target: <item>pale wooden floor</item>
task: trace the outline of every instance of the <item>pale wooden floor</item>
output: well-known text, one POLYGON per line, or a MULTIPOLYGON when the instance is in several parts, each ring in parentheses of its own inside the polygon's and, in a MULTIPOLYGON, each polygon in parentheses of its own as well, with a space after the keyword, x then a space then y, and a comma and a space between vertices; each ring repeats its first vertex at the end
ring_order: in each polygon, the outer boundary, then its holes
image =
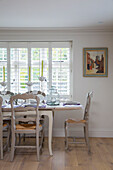
MULTIPOLYGON (((82 145, 76 145, 71 146, 69 151, 65 151, 64 146, 64 138, 53 138, 53 155, 51 158, 49 155, 47 147, 47 138, 45 142, 45 148, 44 146, 43 152, 40 158, 40 162, 36 162, 36 152, 32 150, 17 150, 15 157, 13 162, 10 162, 10 151, 9 153, 5 153, 4 158, 4 160, 0 160, 0 170, 113 170, 113 139, 111 138, 91 138, 90 141, 92 154, 88 155, 85 145, 80 146, 82 145)), ((26 142, 34 143, 35 139, 26 139, 26 142)))

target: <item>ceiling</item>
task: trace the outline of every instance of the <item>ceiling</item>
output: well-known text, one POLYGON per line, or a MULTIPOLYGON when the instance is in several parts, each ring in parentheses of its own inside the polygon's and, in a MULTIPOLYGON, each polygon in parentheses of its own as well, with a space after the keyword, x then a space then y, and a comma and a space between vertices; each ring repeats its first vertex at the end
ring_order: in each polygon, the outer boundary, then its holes
POLYGON ((6 28, 13 27, 11 28, 20 27, 24 27, 29 28, 27 27, 38 28, 62 28, 60 27, 66 28, 70 27, 74 28, 93 27, 99 27, 97 26, 106 27, 113 27, 113 0, 0 0, 0 28, 6 28))

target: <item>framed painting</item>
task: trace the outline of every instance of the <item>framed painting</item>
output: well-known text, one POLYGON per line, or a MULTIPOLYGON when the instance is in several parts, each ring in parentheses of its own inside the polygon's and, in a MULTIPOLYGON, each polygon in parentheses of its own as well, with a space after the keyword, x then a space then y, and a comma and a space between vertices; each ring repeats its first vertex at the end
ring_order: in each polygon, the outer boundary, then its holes
POLYGON ((107 77, 108 75, 108 48, 84 48, 83 51, 83 76, 86 77, 107 77))

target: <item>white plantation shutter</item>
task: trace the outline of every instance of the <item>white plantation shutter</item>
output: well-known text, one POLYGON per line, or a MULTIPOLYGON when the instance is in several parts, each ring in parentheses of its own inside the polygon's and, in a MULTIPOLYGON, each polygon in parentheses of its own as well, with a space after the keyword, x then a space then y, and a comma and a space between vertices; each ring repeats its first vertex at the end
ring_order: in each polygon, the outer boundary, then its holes
POLYGON ((27 87, 26 83, 28 80, 28 52, 27 48, 11 48, 10 51, 10 75, 11 87, 10 85, 11 91, 13 91, 15 93, 23 93, 27 91, 27 87))
POLYGON ((10 90, 15 93, 19 93, 18 92, 22 93, 28 91, 28 86, 27 88, 26 82, 28 82, 29 76, 29 65, 31 68, 31 82, 34 82, 33 86, 31 86, 31 90, 40 90, 41 84, 40 80, 39 82, 39 77, 41 76, 42 64, 42 59, 43 61, 43 75, 46 79, 44 90, 47 93, 50 87, 54 85, 60 95, 61 100, 62 99, 71 99, 72 96, 71 93, 70 87, 72 86, 71 82, 71 63, 72 59, 71 48, 71 42, 7 42, 4 47, 2 41, 0 44, 0 76, 0 81, 2 81, 3 77, 3 73, 2 68, 3 70, 3 66, 1 63, 5 64, 6 71, 5 76, 7 81, 8 78, 8 90, 10 90))
POLYGON ((70 99, 71 95, 70 88, 70 75, 71 71, 70 67, 71 53, 71 43, 69 42, 44 42, 46 43, 41 42, 39 43, 34 43, 31 45, 35 47, 36 48, 31 48, 31 58, 32 82, 38 82, 38 83, 33 85, 31 90, 35 90, 40 89, 40 82, 37 78, 41 76, 41 63, 43 59, 44 63, 43 76, 46 77, 47 81, 44 91, 45 90, 46 94, 48 90, 51 86, 55 86, 55 87, 60 95, 60 98, 66 99, 70 99))
POLYGON ((58 43, 53 43, 52 46, 52 85, 55 86, 58 91, 59 95, 60 93, 60 98, 63 98, 65 101, 65 99, 69 99, 71 97, 70 94, 70 66, 71 50, 71 44, 67 42, 59 42, 61 43, 56 42, 58 43))
MULTIPOLYGON (((3 67, 5 67, 5 80, 7 83, 7 48, 0 48, 0 82, 3 82, 3 67)), ((0 84, 0 90, 3 90, 4 89, 0 84)))
MULTIPOLYGON (((31 88, 32 90, 36 90, 38 89, 39 91, 41 84, 39 80, 39 77, 42 76, 41 74, 42 64, 42 60, 43 62, 43 76, 46 77, 47 81, 48 79, 48 60, 49 56, 48 53, 49 49, 48 48, 43 46, 43 43, 41 48, 41 44, 39 45, 37 44, 37 48, 31 48, 31 76, 32 74, 31 78, 32 76, 31 80, 34 84, 35 83, 31 88)), ((47 92, 47 89, 46 89, 45 88, 45 92, 47 92)), ((47 88, 47 85, 46 87, 47 88)))

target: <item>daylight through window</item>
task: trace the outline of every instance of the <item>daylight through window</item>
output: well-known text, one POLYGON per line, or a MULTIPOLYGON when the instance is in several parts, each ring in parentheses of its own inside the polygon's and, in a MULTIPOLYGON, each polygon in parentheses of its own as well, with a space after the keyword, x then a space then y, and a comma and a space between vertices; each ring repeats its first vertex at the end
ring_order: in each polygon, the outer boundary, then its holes
MULTIPOLYGON (((39 77, 41 76, 42 72, 42 60, 43 62, 43 76, 46 78, 45 87, 44 91, 47 93, 49 88, 51 88, 51 86, 55 86, 55 87, 60 95, 60 98, 69 99, 71 99, 71 88, 69 87, 72 87, 71 80, 71 75, 72 71, 71 64, 72 59, 71 46, 71 42, 5 42, 0 42, 0 82, 4 82, 4 74, 3 67, 5 67, 5 82, 7 82, 7 89, 10 90, 15 93, 23 93, 29 90, 26 84, 28 82, 29 78, 29 66, 31 69, 31 80, 34 84, 35 85, 31 86, 31 90, 40 90, 41 84, 40 80, 39 82, 39 77)), ((3 90, 3 88, 0 84, 0 90, 3 90)))

